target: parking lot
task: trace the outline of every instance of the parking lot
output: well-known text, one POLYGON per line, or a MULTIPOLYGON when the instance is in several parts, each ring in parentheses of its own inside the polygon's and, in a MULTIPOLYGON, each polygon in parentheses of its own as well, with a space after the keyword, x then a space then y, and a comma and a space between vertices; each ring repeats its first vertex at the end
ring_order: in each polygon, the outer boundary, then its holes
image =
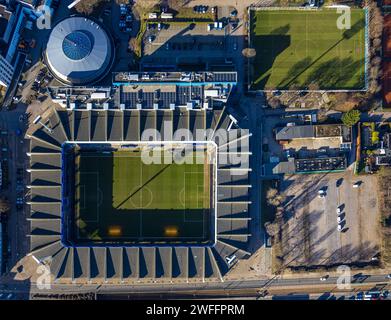
POLYGON ((224 25, 222 29, 213 28, 208 32, 208 25, 214 24, 209 22, 199 22, 195 23, 189 22, 168 22, 160 23, 150 23, 144 38, 144 55, 143 64, 156 63, 174 65, 182 63, 196 63, 219 64, 233 64, 235 59, 241 56, 241 43, 238 36, 231 35, 233 25, 229 24, 224 25))
POLYGON ((304 266, 331 265, 358 262, 369 262, 379 252, 380 240, 378 229, 379 220, 378 201, 376 192, 377 182, 375 176, 354 176, 352 171, 348 170, 343 173, 300 175, 290 175, 281 182, 280 190, 286 197, 286 201, 282 231, 282 254, 284 263, 293 266, 304 266), (341 218, 342 231, 338 230, 337 215, 341 218), (361 180, 361 185, 355 189, 352 184, 361 180), (325 197, 319 197, 320 189, 324 190, 325 197), (337 208, 340 208, 341 213, 337 214, 337 208))

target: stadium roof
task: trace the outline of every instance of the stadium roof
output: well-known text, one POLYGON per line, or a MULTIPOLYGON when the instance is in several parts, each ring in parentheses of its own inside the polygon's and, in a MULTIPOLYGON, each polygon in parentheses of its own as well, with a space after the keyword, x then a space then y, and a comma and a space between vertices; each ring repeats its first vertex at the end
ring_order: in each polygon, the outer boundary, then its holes
POLYGON ((55 26, 50 35, 47 45, 45 58, 48 65, 51 70, 58 79, 68 84, 84 84, 91 83, 97 80, 107 72, 113 58, 113 48, 110 37, 100 25, 90 19, 74 16, 61 21, 55 26))
MULTIPOLYGON (((101 247, 65 247, 61 240, 61 180, 62 170, 61 145, 67 141, 137 141, 146 126, 162 130, 161 122, 165 119, 171 119, 173 126, 172 131, 183 127, 190 130, 201 129, 210 129, 215 135, 217 129, 228 129, 232 121, 224 109, 189 111, 171 110, 114 110, 96 111, 92 110, 54 111, 45 123, 50 130, 40 126, 33 132, 28 134, 30 138, 30 185, 31 193, 29 202, 31 229, 30 238, 30 254, 40 262, 50 258, 51 263, 50 268, 54 278, 59 280, 130 281, 142 279, 166 280, 175 278, 187 280, 221 279, 232 267, 226 261, 227 256, 235 255, 239 260, 249 256, 247 249, 250 235, 249 226, 250 221, 249 210, 250 168, 218 163, 217 176, 218 193, 217 206, 216 245, 209 247, 177 246, 101 247)), ((226 151, 227 144, 236 143, 240 146, 249 144, 249 134, 231 129, 228 141, 217 138, 218 150, 226 151)))

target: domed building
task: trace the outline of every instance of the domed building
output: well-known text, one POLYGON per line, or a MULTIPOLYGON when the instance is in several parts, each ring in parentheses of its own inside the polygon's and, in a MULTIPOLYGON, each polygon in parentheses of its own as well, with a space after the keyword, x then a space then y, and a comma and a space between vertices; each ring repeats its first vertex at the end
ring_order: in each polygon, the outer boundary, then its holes
POLYGON ((105 30, 97 23, 87 18, 78 16, 74 16, 61 21, 55 26, 50 35, 46 48, 45 59, 48 66, 56 78, 65 84, 76 85, 83 85, 95 82, 105 76, 110 69, 114 56, 112 40, 105 30))

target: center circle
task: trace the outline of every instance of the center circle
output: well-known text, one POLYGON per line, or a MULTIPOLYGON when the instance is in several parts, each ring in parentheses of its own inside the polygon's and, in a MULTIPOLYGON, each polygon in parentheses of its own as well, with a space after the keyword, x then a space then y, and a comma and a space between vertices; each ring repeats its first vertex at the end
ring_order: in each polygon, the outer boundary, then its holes
POLYGON ((74 60, 81 60, 90 54, 92 49, 93 45, 91 38, 85 31, 79 31, 75 31, 67 35, 64 39, 62 44, 62 48, 64 53, 69 59, 74 60))
POLYGON ((153 199, 153 195, 151 190, 147 187, 143 187, 139 192, 141 192, 141 195, 139 203, 135 203, 138 201, 134 201, 133 197, 132 196, 129 200, 134 209, 145 209, 149 207, 152 203, 153 199), (142 199, 142 203, 141 201, 142 199))

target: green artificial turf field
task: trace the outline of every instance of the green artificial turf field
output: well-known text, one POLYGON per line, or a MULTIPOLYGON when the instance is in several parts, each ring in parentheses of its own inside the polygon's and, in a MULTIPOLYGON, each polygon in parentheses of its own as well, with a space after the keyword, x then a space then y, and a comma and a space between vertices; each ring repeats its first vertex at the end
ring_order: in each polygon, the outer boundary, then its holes
POLYGON ((141 152, 129 151, 103 152, 81 152, 76 157, 76 194, 75 198, 76 212, 76 238, 81 242, 90 240, 97 241, 128 241, 143 242, 166 241, 208 241, 210 214, 210 165, 205 164, 206 156, 206 151, 193 152, 194 163, 176 164, 145 164, 141 158, 141 152))
POLYGON ((309 84, 315 84, 315 88, 328 90, 345 89, 365 89, 365 11, 360 9, 351 9, 351 29, 341 29, 337 28, 337 20, 340 15, 335 9, 323 9, 321 10, 268 10, 251 12, 251 45, 256 51, 251 74, 253 90, 298 89, 308 89, 309 84))

